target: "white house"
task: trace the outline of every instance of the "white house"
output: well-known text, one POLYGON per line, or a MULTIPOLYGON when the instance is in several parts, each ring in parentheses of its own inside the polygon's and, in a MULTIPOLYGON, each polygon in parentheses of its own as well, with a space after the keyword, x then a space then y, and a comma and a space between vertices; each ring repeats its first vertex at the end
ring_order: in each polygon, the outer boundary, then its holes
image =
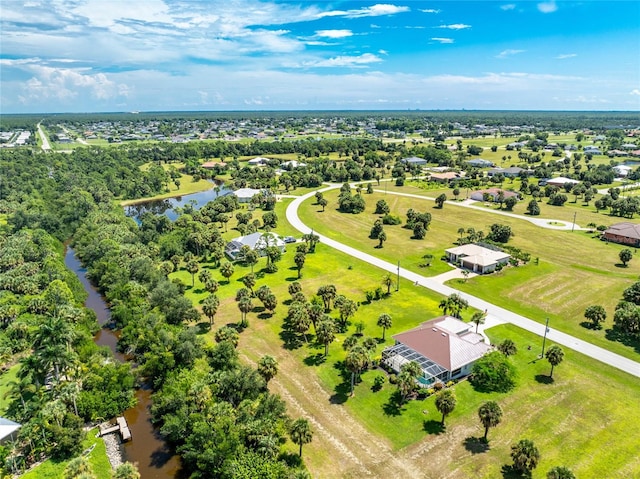
POLYGON ((248 246, 253 250, 258 252, 259 256, 266 256, 266 247, 274 246, 278 247, 282 253, 285 251, 285 244, 281 237, 274 233, 263 233, 258 232, 235 238, 228 243, 225 248, 225 253, 231 260, 241 259, 239 256, 241 250, 244 245, 248 246))
POLYGON ((450 262, 455 263, 460 263, 461 267, 471 270, 477 273, 484 274, 494 271, 498 265, 502 265, 507 264, 511 256, 503 251, 497 251, 474 244, 468 244, 444 250, 450 262))
POLYGON ((262 157, 257 157, 248 161, 248 164, 254 166, 260 166, 267 165, 270 159, 262 157))
POLYGON ((8 438, 12 440, 14 439, 14 434, 21 426, 21 424, 16 423, 6 418, 0 417, 0 444, 4 443, 6 440, 8 438))
POLYGON ((258 189, 248 188, 241 188, 232 192, 238 199, 238 203, 249 203, 253 197, 262 191, 258 189))
POLYGON ((422 377, 418 378, 418 382, 424 385, 428 385, 438 381, 444 382, 469 375, 475 362, 493 348, 484 342, 483 336, 472 331, 473 325, 449 316, 441 316, 423 323, 413 329, 394 335, 395 344, 382 352, 382 363, 398 373, 405 363, 415 361, 421 366, 423 373, 422 377))
POLYGON ((556 186, 563 189, 564 185, 568 183, 574 185, 580 183, 580 181, 578 180, 568 178, 564 177, 555 177, 557 178, 553 178, 546 180, 546 185, 555 186, 556 186))

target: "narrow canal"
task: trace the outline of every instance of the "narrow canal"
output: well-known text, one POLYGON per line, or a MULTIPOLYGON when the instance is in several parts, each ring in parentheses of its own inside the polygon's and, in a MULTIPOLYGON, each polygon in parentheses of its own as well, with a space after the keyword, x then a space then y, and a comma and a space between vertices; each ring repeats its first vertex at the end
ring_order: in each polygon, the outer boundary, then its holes
MULTIPOLYGON (((132 432, 132 441, 125 443, 124 451, 125 459, 133 463, 137 463, 141 477, 145 479, 172 479, 180 477, 180 461, 178 456, 173 454, 151 423, 150 411, 152 390, 148 387, 142 387, 136 391, 137 405, 123 413, 132 432)), ((88 295, 85 306, 95 311, 99 323, 103 328, 93 337, 96 344, 109 347, 118 361, 125 362, 124 354, 118 352, 116 347, 118 339, 118 333, 105 327, 110 321, 110 311, 104 299, 88 280, 85 269, 81 265, 72 248, 67 247, 65 254, 65 265, 77 275, 88 295)))

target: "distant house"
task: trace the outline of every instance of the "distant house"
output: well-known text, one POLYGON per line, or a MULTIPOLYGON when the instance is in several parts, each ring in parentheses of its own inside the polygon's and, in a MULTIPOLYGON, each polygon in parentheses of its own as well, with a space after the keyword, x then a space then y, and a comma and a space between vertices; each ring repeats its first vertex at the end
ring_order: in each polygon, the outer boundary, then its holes
POLYGON ((636 224, 628 222, 622 222, 613 225, 603 232, 603 238, 611 242, 629 245, 636 247, 640 247, 640 224, 636 224))
POLYGON ((258 189, 248 188, 241 188, 232 192, 238 199, 238 203, 249 203, 253 197, 262 191, 258 189))
POLYGON ((495 165, 490 161, 479 158, 474 159, 465 161, 468 165, 479 168, 492 167, 495 165))
POLYGON ((584 154, 589 154, 600 155, 602 154, 601 150, 597 147, 593 146, 585 146, 583 150, 584 154))
POLYGON ((202 168, 209 169, 213 169, 217 167, 226 167, 227 163, 223 162, 208 161, 200 165, 202 168))
POLYGON ((301 167, 305 167, 306 165, 305 163, 299 162, 296 160, 288 160, 290 161, 283 162, 281 165, 282 168, 292 168, 290 169, 301 167))
POLYGON ((554 178, 548 179, 546 181, 546 185, 555 186, 562 188, 567 183, 569 183, 573 185, 580 183, 580 181, 564 177, 558 177, 554 178))
POLYGON ((428 162, 427 160, 422 158, 416 157, 407 157, 409 158, 404 158, 399 161, 409 166, 415 165, 422 166, 427 164, 428 162))
POLYGON ((617 177, 626 177, 633 169, 633 167, 625 165, 617 165, 612 167, 612 168, 614 172, 617 177))
POLYGON ((440 183, 447 183, 450 181, 460 179, 465 175, 462 173, 455 172, 449 171, 451 172, 435 173, 431 173, 428 180, 440 183))
POLYGON ((260 166, 267 165, 270 160, 267 158, 261 157, 257 157, 248 161, 248 164, 254 166, 260 166))
POLYGON ((519 177, 522 173, 528 175, 533 173, 533 171, 518 167, 510 167, 508 168, 493 168, 487 171, 487 176, 491 177, 492 176, 502 174, 504 177, 515 178, 519 177))
POLYGON ((240 253, 243 246, 249 246, 252 250, 257 251, 260 256, 266 256, 266 247, 274 246, 278 247, 282 253, 285 251, 285 243, 279 235, 272 233, 263 233, 257 232, 248 235, 235 238, 228 243, 225 248, 225 254, 232 260, 240 259, 240 253))
POLYGON ((494 271, 500 265, 507 264, 511 256, 503 251, 497 251, 481 246, 474 244, 468 244, 444 250, 449 261, 453 263, 460 263, 461 267, 465 268, 477 273, 484 274, 494 271))
POLYGON ((485 195, 489 196, 491 201, 497 202, 500 194, 502 192, 504 198, 514 197, 519 198, 518 193, 497 188, 489 188, 475 191, 471 193, 470 198, 477 201, 485 201, 485 195))
POLYGON ((398 373, 402 366, 408 362, 415 361, 421 366, 423 375, 417 381, 422 384, 428 385, 438 381, 444 382, 469 375, 475 362, 492 349, 490 345, 486 344, 482 335, 474 333, 472 324, 466 323, 450 316, 441 316, 423 323, 413 329, 394 335, 395 344, 385 349, 382 353, 382 363, 398 373))
POLYGON ((0 444, 2 444, 8 440, 14 440, 14 434, 22 425, 5 418, 0 417, 0 444))

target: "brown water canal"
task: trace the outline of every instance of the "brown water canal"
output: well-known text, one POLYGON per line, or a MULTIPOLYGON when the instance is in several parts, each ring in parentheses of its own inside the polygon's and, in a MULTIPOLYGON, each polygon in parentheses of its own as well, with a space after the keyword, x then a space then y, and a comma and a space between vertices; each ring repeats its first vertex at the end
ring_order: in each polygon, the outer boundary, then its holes
MULTIPOLYGON (((137 463, 142 479, 172 479, 180 477, 180 460, 178 456, 172 453, 168 446, 162 439, 158 431, 153 427, 150 416, 151 396, 152 390, 148 387, 144 386, 136 391, 137 405, 123 413, 132 432, 132 441, 125 443, 125 459, 130 462, 137 463)), ((125 356, 116 349, 118 338, 118 333, 106 327, 110 321, 110 310, 102 297, 89 281, 86 275, 86 271, 81 265, 72 248, 67 247, 65 254, 65 265, 77 275, 88 295, 85 306, 95 311, 99 323, 103 328, 93 337, 96 344, 109 347, 118 361, 125 361, 125 356)))

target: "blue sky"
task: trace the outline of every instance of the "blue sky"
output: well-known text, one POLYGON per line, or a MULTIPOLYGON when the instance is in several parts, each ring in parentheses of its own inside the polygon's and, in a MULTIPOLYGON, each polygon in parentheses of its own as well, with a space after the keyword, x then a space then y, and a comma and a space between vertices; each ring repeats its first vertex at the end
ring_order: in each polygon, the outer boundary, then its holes
POLYGON ((640 1, 479 1, 460 2, 386 1, 379 2, 218 0, 2 0, 0 7, 0 111, 4 113, 199 110, 353 110, 383 109, 640 110, 640 1))

